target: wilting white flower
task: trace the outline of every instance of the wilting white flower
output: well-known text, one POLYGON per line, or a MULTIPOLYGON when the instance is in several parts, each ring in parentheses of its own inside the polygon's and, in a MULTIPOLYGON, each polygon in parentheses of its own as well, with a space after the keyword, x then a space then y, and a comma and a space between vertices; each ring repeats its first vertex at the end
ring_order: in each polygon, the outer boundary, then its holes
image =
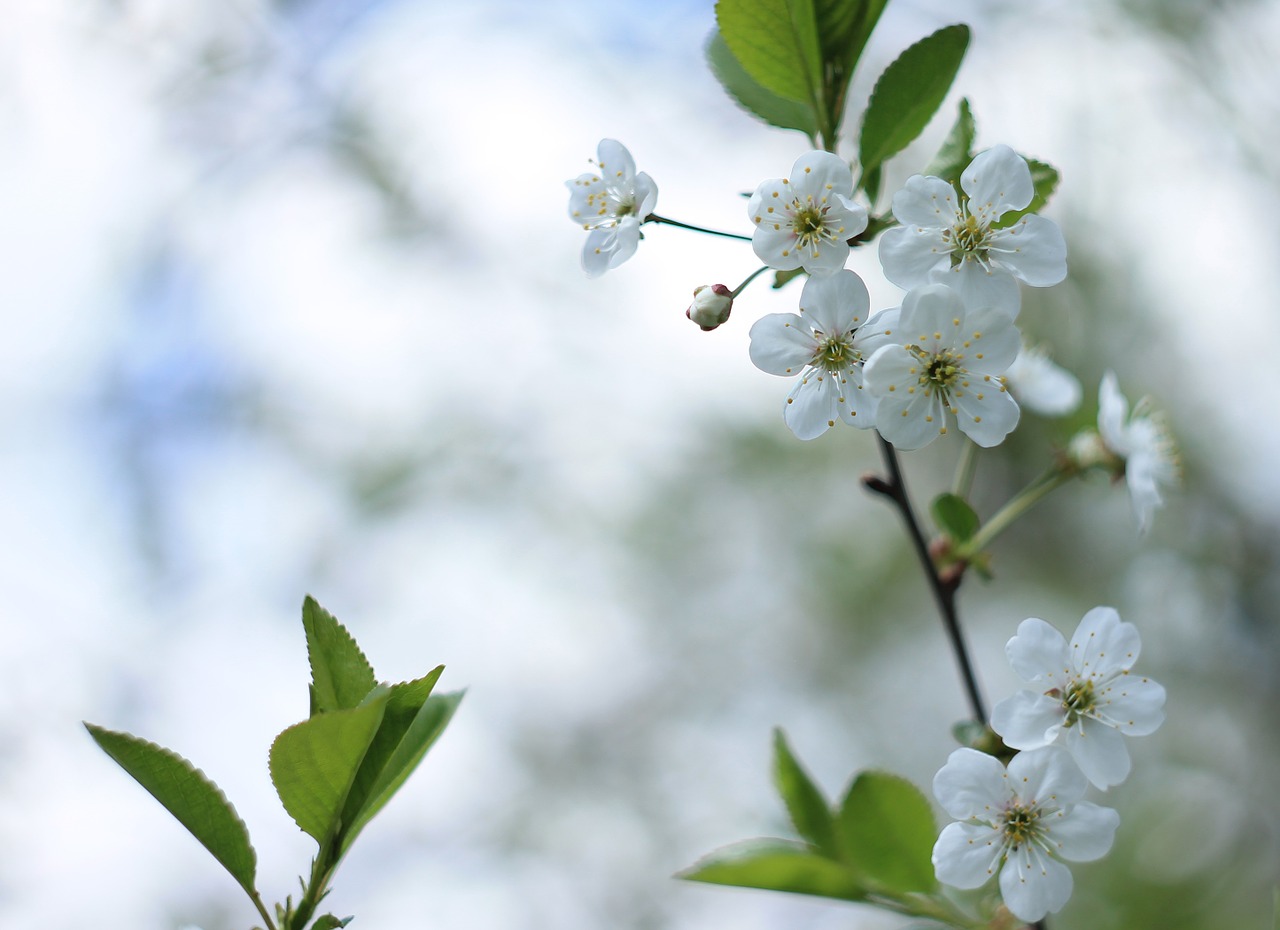
POLYGON ((932 860, 938 880, 957 889, 981 888, 996 872, 1005 904, 1018 919, 1030 923, 1062 908, 1073 892, 1072 874, 1060 860, 1079 862, 1098 860, 1110 850, 1119 818, 1114 810, 1082 801, 1088 782, 1066 752, 1053 746, 1017 754, 1006 769, 996 758, 969 748, 956 749, 935 777, 932 790, 945 811, 959 821, 944 828, 933 849, 932 860))
POLYGON ((1128 775, 1131 763, 1123 736, 1149 735, 1164 722, 1165 689, 1151 679, 1130 673, 1140 651, 1140 637, 1134 625, 1123 621, 1112 607, 1096 607, 1085 614, 1070 643, 1051 625, 1035 617, 1024 620, 1005 648, 1014 671, 1034 690, 1022 690, 998 703, 992 711, 991 726, 1011 748, 1028 750, 1061 742, 1093 784, 1103 789, 1121 782, 1128 775))
POLYGON ((598 146, 595 172, 584 173, 575 179, 565 182, 571 193, 569 212, 571 218, 589 232, 582 256, 583 268, 591 278, 623 263, 635 253, 640 237, 640 226, 656 205, 657 186, 646 173, 636 173, 633 158, 626 147, 613 139, 602 139, 598 146))
POLYGON ((1049 286, 1064 280, 1066 273, 1066 245, 1060 230, 1052 221, 1033 214, 1024 216, 1008 227, 996 228, 995 224, 1008 212, 1025 209, 1034 197, 1034 187, 1028 163, 1008 146, 998 145, 976 156, 960 177, 963 197, 945 179, 915 174, 893 198, 893 214, 901 225, 883 233, 878 249, 886 278, 901 287, 910 288, 929 282, 944 282, 957 289, 968 307, 998 306, 1015 315, 1021 303, 1016 278, 1034 286, 1049 286))
POLYGON ((1063 416, 1076 410, 1080 404, 1082 393, 1080 382, 1072 373, 1055 364, 1042 348, 1024 345, 1005 375, 1009 387, 1014 397, 1022 407, 1044 416, 1063 416))
POLYGON ((750 328, 750 356, 754 364, 767 373, 783 376, 799 375, 784 407, 784 420, 798 438, 809 440, 822 434, 839 419, 858 428, 874 427, 876 407, 870 393, 863 389, 862 360, 891 337, 884 324, 886 313, 868 320, 870 302, 865 283, 852 271, 842 270, 833 275, 809 278, 801 292, 799 314, 781 313, 765 315, 750 328))
POLYGON ((830 274, 844 267, 850 250, 847 240, 862 232, 867 227, 867 210, 852 201, 853 186, 851 168, 842 158, 829 152, 811 151, 800 157, 794 164, 790 178, 772 179, 762 182, 749 201, 747 214, 755 226, 753 249, 762 262, 775 269, 788 270, 802 267, 812 275, 830 274))
POLYGON ((1179 474, 1176 448, 1161 417, 1151 412, 1146 401, 1140 402, 1130 416, 1128 401, 1119 391, 1114 373, 1108 371, 1103 377, 1099 391, 1098 432, 1083 432, 1072 440, 1068 453, 1078 468, 1105 467, 1118 479, 1123 477, 1128 486, 1132 508, 1141 534, 1149 529, 1155 509, 1162 504, 1161 487, 1177 485, 1179 474))
POLYGON ((949 419, 954 416, 961 430, 981 447, 998 445, 1019 421, 1019 410, 1002 377, 1018 352, 1021 338, 1010 316, 1001 310, 987 307, 969 310, 952 289, 937 283, 917 288, 905 294, 892 344, 881 347, 866 363, 863 382, 878 402, 877 427, 883 436, 897 447, 908 450, 920 448, 947 431, 949 419))
POLYGON ((733 302, 733 293, 725 284, 701 285, 693 291, 693 301, 686 311, 686 316, 704 331, 711 331, 727 321, 731 313, 733 302))

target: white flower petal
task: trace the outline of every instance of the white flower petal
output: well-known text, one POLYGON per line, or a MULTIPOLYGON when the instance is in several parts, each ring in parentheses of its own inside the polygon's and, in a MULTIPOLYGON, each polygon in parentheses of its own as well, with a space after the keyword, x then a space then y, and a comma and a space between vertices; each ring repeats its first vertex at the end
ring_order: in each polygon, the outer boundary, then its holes
POLYGON ((1039 807, 1067 807, 1081 800, 1087 790, 1087 780, 1068 753, 1056 745, 1018 753, 1009 763, 1008 776, 1011 787, 1024 802, 1033 803, 1039 807))
POLYGON ((797 239, 790 225, 785 222, 785 216, 777 219, 767 219, 756 227, 752 242, 753 251, 763 263, 778 270, 789 270, 801 267, 803 259, 802 251, 797 249, 797 239))
POLYGON ((642 221, 652 213, 656 205, 656 200, 658 193, 657 185, 647 173, 641 172, 635 176, 634 185, 636 204, 636 216, 642 221))
POLYGON ((823 241, 806 248, 800 247, 796 253, 802 266, 812 275, 830 275, 842 270, 849 256, 850 247, 845 240, 823 241))
POLYGON ((1110 850, 1120 818, 1116 811, 1087 802, 1080 802, 1072 807, 1068 814, 1054 815, 1047 830, 1047 838, 1055 854, 1068 861, 1083 862, 1098 860, 1110 850))
POLYGON ((820 204, 824 198, 830 200, 832 194, 837 194, 847 198, 851 195, 853 183, 850 165, 839 156, 829 152, 814 150, 801 155, 794 164, 790 178, 791 186, 802 201, 810 194, 820 204))
POLYGON ((969 209, 972 214, 988 222, 995 220, 1007 212, 1025 209, 1034 197, 1034 187, 1029 167, 1026 161, 1007 145, 1000 144, 977 155, 961 175, 961 186, 969 198, 969 209))
POLYGON ((864 357, 868 358, 885 345, 896 344, 897 334, 900 318, 900 308, 895 307, 875 313, 864 325, 860 326, 855 334, 854 345, 864 357))
POLYGON ((1070 651, 1065 637, 1053 626, 1038 618, 1027 618, 1020 623, 1014 636, 1006 644, 1006 654, 1013 668, 1022 679, 1030 684, 1046 683, 1059 688, 1064 687, 1070 674, 1070 651))
POLYGON ((811 360, 817 349, 817 343, 808 327, 799 315, 788 313, 774 313, 762 317, 753 324, 749 332, 749 356, 754 365, 768 373, 782 376, 799 374, 811 360))
POLYGON ((935 797, 949 815, 958 820, 978 819, 993 822, 1011 795, 1004 767, 992 756, 967 748, 952 751, 947 761, 934 777, 932 788, 935 797))
POLYGON ((784 216, 781 211, 784 205, 789 205, 792 199, 791 188, 785 179, 775 178, 762 181, 748 201, 748 219, 754 224, 760 224, 766 221, 781 220, 784 216))
MULTIPOLYGON (((881 435, 898 449, 908 451, 922 448, 943 434, 947 424, 945 409, 936 395, 927 396, 920 390, 913 395, 901 390, 877 395, 876 425, 881 435)), ((868 375, 870 360, 864 372, 864 383, 868 375)))
POLYGON ((966 367, 972 372, 1002 376, 1017 356, 1021 346, 1020 333, 1010 318, 1000 309, 989 307, 968 310, 963 328, 966 367))
POLYGON ((1059 735, 1065 717, 1061 701, 1025 690, 1021 690, 997 703, 991 713, 991 726, 1007 745, 1014 749, 1025 750, 1035 749, 1052 744, 1059 735))
POLYGON ((991 258, 1010 270, 1014 275, 1032 286, 1051 286, 1065 279, 1067 272, 1065 239, 1056 223, 1046 218, 1032 214, 1023 217, 1011 226, 994 232, 991 244, 991 258))
POLYGON ((900 288, 908 289, 927 282, 933 269, 949 262, 949 255, 939 227, 906 225, 888 229, 880 236, 879 255, 885 277, 900 288))
POLYGON ((1024 346, 1006 373, 1010 388, 1021 406, 1043 416, 1063 416, 1076 410, 1081 402, 1082 390, 1079 380, 1068 371, 1055 364, 1042 352, 1024 346))
POLYGON ((1100 721, 1112 726, 1125 735, 1134 736, 1148 735, 1160 727, 1165 717, 1163 709, 1166 699, 1165 689, 1153 680, 1126 673, 1113 680, 1103 694, 1108 703, 1098 709, 1097 714, 1100 721))
POLYGON ((1073 879, 1068 868, 1044 855, 1034 856, 1030 847, 1024 846, 1015 854, 1011 854, 1000 874, 999 884, 1004 902, 1017 918, 1028 923, 1036 922, 1065 905, 1073 890, 1073 879))
POLYGON ((582 256, 583 267, 589 277, 598 277, 613 266, 613 257, 619 247, 618 229, 614 227, 592 229, 588 234, 582 256))
POLYGON ((1131 762, 1123 737, 1118 731, 1102 723, 1089 719, 1083 719, 1080 724, 1067 730, 1064 744, 1084 774, 1093 785, 1103 789, 1123 782, 1130 770, 1131 762))
POLYGON ((946 284, 959 293, 965 306, 971 309, 988 308, 999 308, 1011 318, 1016 316, 1020 306, 1020 293, 1017 282, 1007 270, 995 265, 985 267, 975 260, 966 260, 953 267, 949 266, 933 273, 931 280, 946 284))
POLYGON ((1003 849, 1003 837, 1000 831, 990 826, 962 823, 951 823, 943 829, 933 849, 932 860, 937 878, 942 883, 961 889, 979 888, 989 880, 998 866, 1003 849))
POLYGON ((1076 673, 1082 677, 1106 675, 1113 670, 1117 671, 1132 667, 1140 649, 1140 640, 1135 627, 1121 621, 1118 613, 1113 607, 1099 606, 1090 610, 1084 615, 1071 640, 1072 665, 1076 673))
POLYGON ((597 154, 597 163, 602 176, 606 179, 628 180, 635 177, 635 164, 631 154, 627 148, 618 141, 611 139, 602 139, 598 145, 597 154))
POLYGON ((1016 426, 1020 417, 1020 410, 1015 400, 1002 386, 993 381, 993 386, 985 392, 968 392, 956 395, 953 399, 958 428, 980 447, 989 448, 999 445, 1016 426))
POLYGON ((894 216, 903 227, 916 226, 947 228, 959 220, 958 196, 950 183, 936 177, 915 175, 907 180, 903 188, 893 195, 892 208, 894 216))
POLYGON ((851 331, 867 321, 870 310, 869 296, 866 285, 854 271, 842 270, 832 275, 808 278, 800 295, 800 306, 802 311, 812 322, 815 328, 829 335, 851 331))
POLYGON ((839 376, 825 371, 810 369, 808 373, 800 379, 788 397, 784 411, 784 418, 787 425, 799 439, 806 440, 815 438, 826 432, 840 417, 838 406, 839 386, 839 376))
POLYGON ((1099 408, 1098 421, 1099 431, 1108 448, 1122 457, 1128 454, 1128 444, 1125 438, 1125 422, 1128 416, 1128 401, 1119 390, 1115 373, 1107 370, 1101 381, 1099 391, 1099 408))
POLYGON ((841 387, 841 398, 839 408, 842 419, 849 425, 862 429, 869 429, 875 426, 879 400, 862 385, 861 369, 854 368, 845 372, 841 387))

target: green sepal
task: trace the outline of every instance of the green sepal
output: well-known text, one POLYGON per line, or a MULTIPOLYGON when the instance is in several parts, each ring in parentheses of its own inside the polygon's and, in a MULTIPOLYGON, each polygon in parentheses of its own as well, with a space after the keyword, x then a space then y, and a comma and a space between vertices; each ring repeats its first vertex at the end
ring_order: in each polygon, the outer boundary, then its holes
POLYGON ((310 690, 311 715, 355 708, 361 704, 377 684, 372 667, 350 633, 327 611, 308 595, 304 601, 302 614, 312 675, 310 690))
POLYGON ((680 879, 715 884, 809 895, 851 901, 864 900, 868 891, 846 867, 814 852, 806 844, 780 839, 758 839, 739 842, 715 851, 675 876, 680 879))
POLYGON ((993 224, 993 228, 1004 228, 1012 225, 1026 215, 1037 212, 1043 208, 1056 190, 1060 180, 1060 174, 1053 166, 1026 156, 1022 156, 1026 161, 1031 172, 1034 190, 1033 198, 1025 209, 1007 212, 993 224))
POLYGON ((859 140, 859 158, 865 178, 876 168, 903 149, 920 134, 945 99, 965 54, 969 39, 969 28, 962 23, 942 28, 909 47, 882 73, 874 88, 864 117, 859 140))
POLYGON ((774 731, 774 782, 797 832, 820 852, 829 858, 838 859, 841 854, 835 823, 829 803, 793 754, 781 729, 777 727, 774 731))
POLYGON ((378 687, 360 707, 322 713, 285 730, 273 742, 269 755, 270 776, 285 809, 302 830, 322 844, 339 838, 343 826, 341 816, 361 765, 383 719, 391 694, 390 689, 378 687))
POLYGON ((326 914, 318 918, 312 926, 310 930, 335 930, 346 927, 354 918, 350 916, 340 919, 331 914, 326 914))
POLYGON ((715 11, 719 31, 734 57, 755 82, 778 96, 807 104, 816 111, 822 106, 822 60, 813 0, 717 0, 715 11))
POLYGON ((802 268, 780 271, 775 271, 774 280, 771 286, 774 289, 779 289, 785 286, 793 280, 808 273, 802 268))
POLYGON ((85 722, 85 727, 98 745, 159 802, 221 863, 246 892, 255 900, 256 853, 251 844, 247 828, 221 790, 206 775, 177 753, 127 733, 113 731, 85 722))
POLYGON ((949 536, 954 542, 963 543, 972 537, 980 527, 979 517, 967 501, 957 495, 950 493, 943 493, 934 499, 931 505, 931 513, 938 528, 949 536))
POLYGON ((924 171, 925 175, 937 177, 957 186, 961 175, 973 158, 973 148, 976 137, 976 123, 967 98, 962 98, 959 103, 957 118, 941 147, 924 171))
POLYGON ((793 100, 783 97, 764 87, 750 75, 733 54, 718 29, 713 30, 706 44, 705 53, 708 65, 727 93, 743 108, 767 124, 780 128, 801 131, 813 141, 817 134, 817 123, 811 103, 793 100))
POLYGON ((840 832, 849 861, 863 879, 877 888, 893 894, 933 891, 937 886, 931 859, 937 831, 929 801, 914 785, 899 776, 880 771, 865 771, 856 777, 843 800, 839 814, 840 832))

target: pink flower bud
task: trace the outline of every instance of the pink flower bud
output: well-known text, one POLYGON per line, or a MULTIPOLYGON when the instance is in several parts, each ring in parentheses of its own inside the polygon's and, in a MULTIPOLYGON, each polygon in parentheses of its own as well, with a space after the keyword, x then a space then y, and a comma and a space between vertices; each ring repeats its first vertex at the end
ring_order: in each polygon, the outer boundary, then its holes
POLYGON ((689 319, 700 326, 703 331, 711 331, 728 320, 732 308, 733 296, 729 288, 722 284, 698 286, 693 293, 693 302, 687 310, 686 315, 689 319))

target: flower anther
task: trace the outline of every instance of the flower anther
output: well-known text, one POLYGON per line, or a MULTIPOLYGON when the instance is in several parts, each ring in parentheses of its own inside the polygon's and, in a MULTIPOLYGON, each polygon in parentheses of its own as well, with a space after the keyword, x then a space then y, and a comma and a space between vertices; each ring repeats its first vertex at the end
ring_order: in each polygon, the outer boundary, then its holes
POLYGON ((802 267, 812 275, 830 274, 842 269, 849 254, 848 240, 862 232, 867 226, 867 210, 852 201, 853 185, 850 166, 838 156, 828 152, 814 151, 801 156, 794 164, 791 177, 763 181, 748 203, 748 215, 755 228, 752 242, 755 253, 764 263, 775 269, 788 270, 802 267))

